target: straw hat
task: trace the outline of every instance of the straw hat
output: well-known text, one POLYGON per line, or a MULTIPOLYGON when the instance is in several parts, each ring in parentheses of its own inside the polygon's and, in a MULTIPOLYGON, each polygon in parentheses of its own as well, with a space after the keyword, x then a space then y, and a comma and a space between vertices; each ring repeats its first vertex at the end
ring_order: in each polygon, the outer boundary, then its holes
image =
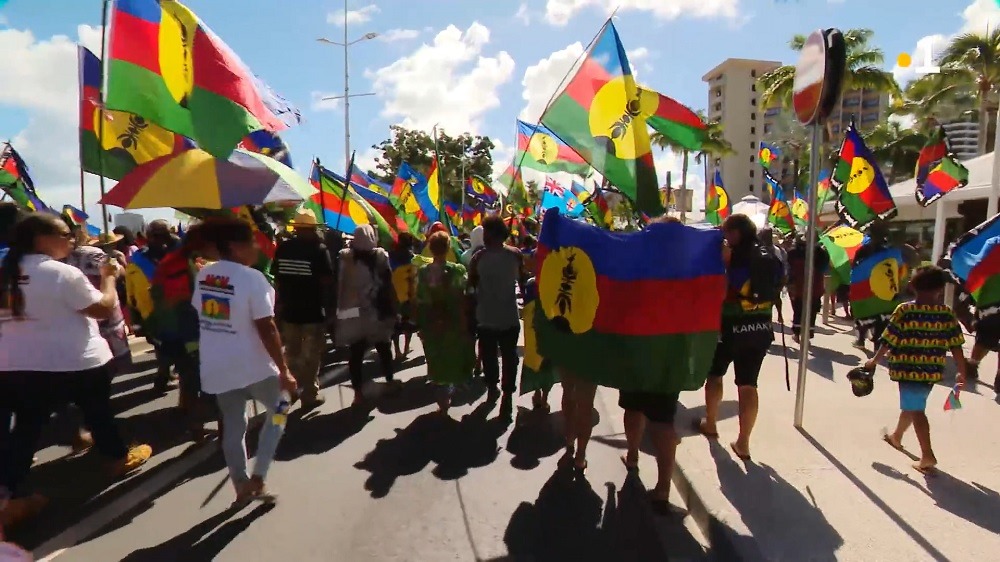
POLYGON ((108 233, 102 233, 96 237, 91 237, 86 244, 89 246, 103 246, 112 245, 122 240, 124 236, 120 234, 110 232, 108 233))
POLYGON ((290 227, 295 228, 315 228, 319 226, 319 224, 314 213, 311 211, 303 209, 299 209, 296 213, 294 218, 289 224, 290 227))

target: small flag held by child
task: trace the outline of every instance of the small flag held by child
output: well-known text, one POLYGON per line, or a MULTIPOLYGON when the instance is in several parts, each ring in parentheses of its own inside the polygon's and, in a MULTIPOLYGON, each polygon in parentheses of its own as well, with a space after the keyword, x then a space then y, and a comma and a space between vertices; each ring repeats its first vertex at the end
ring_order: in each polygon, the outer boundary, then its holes
POLYGON ((959 396, 960 396, 960 391, 958 386, 955 386, 950 392, 944 404, 944 411, 949 411, 958 410, 962 408, 959 396))

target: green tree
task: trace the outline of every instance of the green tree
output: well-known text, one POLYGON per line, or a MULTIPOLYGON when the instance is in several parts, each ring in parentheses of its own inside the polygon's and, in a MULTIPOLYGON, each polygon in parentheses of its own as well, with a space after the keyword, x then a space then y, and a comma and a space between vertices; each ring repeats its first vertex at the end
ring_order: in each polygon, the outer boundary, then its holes
MULTIPOLYGON (((719 158, 734 153, 732 146, 724 137, 723 125, 717 121, 708 121, 706 125, 706 136, 701 149, 694 154, 696 164, 706 163, 713 158, 719 158)), ((651 144, 663 150, 670 148, 673 152, 682 154, 681 189, 686 193, 690 151, 686 148, 678 144, 672 139, 655 130, 650 135, 651 144)), ((698 114, 702 121, 706 119, 703 111, 698 110, 698 114)))
POLYGON ((893 185, 899 180, 913 175, 920 150, 927 141, 927 136, 922 133, 910 128, 905 128, 899 123, 895 121, 890 121, 878 125, 864 136, 865 143, 871 150, 889 185, 893 185))
POLYGON ((491 153, 494 145, 488 137, 465 133, 452 137, 438 130, 436 148, 434 137, 422 131, 408 129, 396 125, 389 127, 393 136, 372 147, 382 153, 376 157, 376 169, 368 171, 381 181, 392 184, 401 163, 406 162, 422 173, 427 174, 436 151, 438 157, 439 179, 444 198, 456 202, 460 201, 465 178, 475 175, 485 178, 491 178, 493 163, 491 153))
POLYGON ((907 84, 901 97, 894 98, 889 114, 912 117, 914 121, 914 128, 925 134, 930 133, 930 129, 938 122, 948 122, 967 119, 970 115, 975 115, 979 105, 977 101, 977 91, 964 72, 957 72, 952 69, 943 69, 942 73, 926 75, 907 84))
POLYGON ((995 28, 986 33, 964 33, 953 38, 940 59, 941 75, 936 83, 939 85, 943 83, 963 84, 967 87, 974 88, 978 102, 978 112, 980 127, 979 150, 981 154, 987 151, 989 133, 990 114, 997 110, 997 88, 1000 84, 1000 29, 995 28))

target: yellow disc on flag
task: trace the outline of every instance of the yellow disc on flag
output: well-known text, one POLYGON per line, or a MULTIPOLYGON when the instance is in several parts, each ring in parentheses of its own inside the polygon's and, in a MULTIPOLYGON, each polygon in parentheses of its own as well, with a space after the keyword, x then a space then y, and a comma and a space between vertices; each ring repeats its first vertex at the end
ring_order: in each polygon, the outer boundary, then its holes
POLYGON ((182 106, 186 106, 188 96, 192 93, 194 86, 193 48, 198 25, 197 17, 186 7, 175 0, 160 1, 162 13, 159 29, 159 59, 160 73, 167 88, 174 100, 182 106))
POLYGON ((806 201, 802 199, 796 199, 793 203, 793 213, 796 217, 804 219, 808 214, 808 205, 806 201))
POLYGON ((787 203, 783 202, 779 202, 773 206, 773 216, 780 218, 788 217, 790 211, 787 203))
POLYGON ((547 134, 535 132, 529 141, 528 150, 529 154, 537 161, 543 164, 550 164, 556 160, 558 155, 558 143, 553 137, 547 134))
POLYGON ((875 176, 875 171, 866 159, 859 157, 854 157, 852 161, 850 175, 846 188, 848 192, 856 194, 864 191, 874 182, 875 176))
POLYGON ((760 153, 760 158, 763 162, 768 163, 772 160, 772 156, 771 152, 769 148, 763 148, 760 153))
POLYGON ((890 301, 894 299, 899 292, 899 280, 901 277, 901 272, 899 268, 899 262, 894 258, 888 258, 878 263, 872 270, 869 279, 870 286, 873 294, 880 299, 886 301, 890 301))
POLYGON ((715 192, 718 198, 718 210, 726 209, 729 203, 728 197, 725 191, 717 186, 715 188, 715 192))
POLYGON ((560 328, 576 334, 585 333, 591 329, 599 304, 599 296, 596 283, 596 274, 592 261, 584 251, 577 247, 564 247, 548 253, 543 263, 539 278, 539 303, 546 317, 551 320, 560 328))
POLYGON ((368 224, 372 223, 365 209, 358 203, 352 199, 348 199, 348 214, 357 226, 368 224))
POLYGON ((827 235, 834 243, 843 248, 853 248, 861 245, 863 241, 864 235, 857 230, 846 226, 838 226, 829 232, 827 235))
POLYGON ((648 154, 650 150, 648 131, 644 122, 645 118, 654 114, 658 106, 659 100, 657 93, 639 89, 632 76, 621 76, 607 82, 596 93, 589 108, 589 124, 590 130, 596 141, 607 145, 607 149, 617 157, 624 160, 633 160, 648 154))

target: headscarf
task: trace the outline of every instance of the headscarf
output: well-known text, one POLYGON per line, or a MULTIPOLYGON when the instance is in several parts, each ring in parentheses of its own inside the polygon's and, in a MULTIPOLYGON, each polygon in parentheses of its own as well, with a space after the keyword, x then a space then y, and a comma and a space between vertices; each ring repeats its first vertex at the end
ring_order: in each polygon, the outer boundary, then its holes
POLYGON ((361 252, 369 252, 375 249, 377 245, 377 240, 375 232, 372 226, 365 224, 357 227, 353 235, 353 239, 351 242, 351 248, 356 251, 361 252))
POLYGON ((450 234, 445 226, 439 221, 433 223, 430 227, 427 233, 427 237, 437 232, 445 232, 446 234, 450 234))

